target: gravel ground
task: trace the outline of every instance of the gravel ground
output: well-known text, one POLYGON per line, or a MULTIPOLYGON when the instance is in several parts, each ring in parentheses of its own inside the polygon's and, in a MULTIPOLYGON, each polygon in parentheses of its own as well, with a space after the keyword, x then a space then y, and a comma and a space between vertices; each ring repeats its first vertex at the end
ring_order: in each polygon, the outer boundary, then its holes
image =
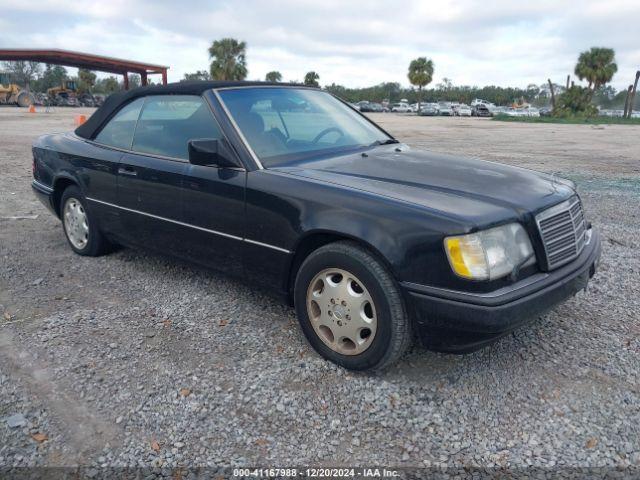
POLYGON ((0 468, 27 466, 86 466, 90 472, 101 467, 148 467, 160 475, 178 467, 341 465, 412 467, 545 468, 550 472, 578 467, 640 467, 640 259, 638 255, 640 226, 640 131, 637 127, 515 124, 472 119, 420 118, 390 114, 374 116, 386 129, 413 146, 480 157, 561 174, 578 181, 588 217, 604 234, 602 266, 587 290, 526 327, 483 350, 466 356, 435 354, 415 347, 398 365, 378 375, 352 374, 320 359, 304 341, 292 309, 238 281, 167 258, 125 248, 101 259, 75 256, 65 242, 59 222, 36 201, 30 190, 32 140, 41 133, 73 129, 74 109, 32 115, 16 108, 1 108, 0 117, 0 468))

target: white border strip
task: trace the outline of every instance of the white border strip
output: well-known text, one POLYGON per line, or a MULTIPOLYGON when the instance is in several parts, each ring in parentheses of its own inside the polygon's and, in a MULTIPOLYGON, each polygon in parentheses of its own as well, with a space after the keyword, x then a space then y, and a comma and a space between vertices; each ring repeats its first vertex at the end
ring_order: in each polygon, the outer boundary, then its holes
POLYGON ((244 241, 255 245, 261 246, 279 251, 289 254, 292 253, 291 251, 278 247, 268 244, 253 240, 245 238, 244 241))
POLYGON ((218 231, 205 228, 190 224, 167 218, 132 209, 124 207, 111 203, 89 197, 86 197, 87 200, 116 208, 138 214, 164 221, 165 221, 186 227, 192 228, 209 233, 220 236, 261 246, 288 254, 293 253, 286 249, 268 244, 218 231))

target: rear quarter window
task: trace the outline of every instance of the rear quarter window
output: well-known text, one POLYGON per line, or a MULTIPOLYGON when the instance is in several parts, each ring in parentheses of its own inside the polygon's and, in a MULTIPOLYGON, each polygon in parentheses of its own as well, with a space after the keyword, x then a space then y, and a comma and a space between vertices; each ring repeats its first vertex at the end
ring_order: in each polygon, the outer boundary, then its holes
POLYGON ((118 112, 101 130, 95 138, 96 142, 106 145, 124 149, 130 149, 132 144, 135 127, 142 107, 144 103, 144 98, 140 98, 121 108, 118 112))

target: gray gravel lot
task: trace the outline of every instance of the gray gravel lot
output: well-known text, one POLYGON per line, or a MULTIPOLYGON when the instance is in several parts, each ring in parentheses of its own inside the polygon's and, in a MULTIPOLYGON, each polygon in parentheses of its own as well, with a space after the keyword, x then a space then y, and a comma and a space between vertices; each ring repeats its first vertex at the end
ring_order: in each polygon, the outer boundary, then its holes
POLYGON ((59 222, 37 202, 31 192, 30 142, 41 133, 73 129, 72 117, 82 109, 32 114, 16 108, 0 108, 0 467, 85 465, 90 467, 139 466, 172 468, 182 466, 386 465, 400 467, 615 467, 640 466, 640 210, 640 128, 631 126, 530 125, 457 118, 420 118, 390 114, 374 116, 385 128, 410 145, 511 163, 567 176, 578 182, 588 217, 603 233, 604 249, 600 270, 588 289, 546 315, 482 351, 464 356, 436 354, 415 347, 397 366, 379 375, 351 374, 319 358, 305 342, 291 308, 241 282, 164 257, 128 249, 100 258, 77 257, 67 245, 59 222))

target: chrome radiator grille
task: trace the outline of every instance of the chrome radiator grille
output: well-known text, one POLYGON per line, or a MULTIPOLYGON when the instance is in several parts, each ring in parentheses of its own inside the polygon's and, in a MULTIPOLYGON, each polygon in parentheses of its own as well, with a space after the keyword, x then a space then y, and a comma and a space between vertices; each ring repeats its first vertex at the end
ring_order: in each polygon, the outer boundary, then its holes
POLYGON ((586 225, 579 197, 572 197, 571 199, 548 209, 535 216, 544 247, 547 261, 547 266, 550 271, 576 258, 581 252, 585 244, 586 236, 586 225))

